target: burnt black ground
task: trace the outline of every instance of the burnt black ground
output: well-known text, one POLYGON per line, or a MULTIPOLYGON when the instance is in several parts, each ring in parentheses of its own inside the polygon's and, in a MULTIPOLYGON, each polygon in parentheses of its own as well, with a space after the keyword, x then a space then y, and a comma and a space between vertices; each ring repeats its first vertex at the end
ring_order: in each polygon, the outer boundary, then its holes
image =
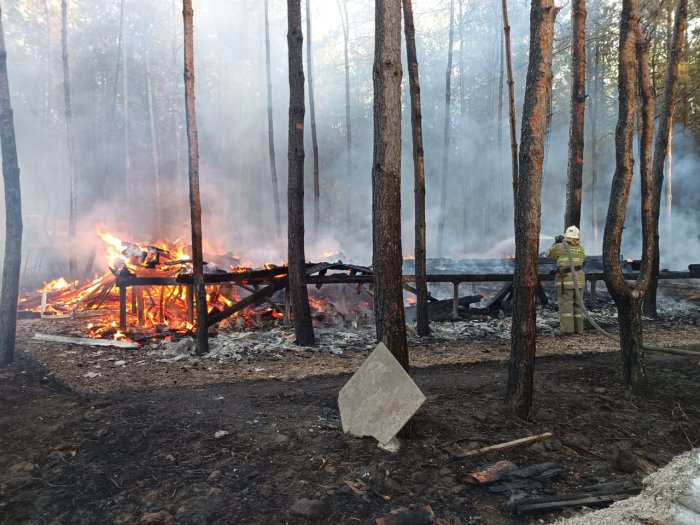
MULTIPOLYGON (((700 442, 700 368, 693 359, 661 355, 648 356, 651 392, 645 399, 632 396, 622 387, 617 354, 591 354, 542 358, 537 361, 535 407, 530 422, 509 420, 500 413, 507 369, 501 362, 431 367, 416 370, 413 377, 429 399, 414 419, 416 435, 405 441, 396 456, 379 450, 373 440, 345 436, 339 428, 336 395, 349 375, 293 380, 243 381, 202 387, 125 390, 104 395, 81 396, 46 375, 47 371, 20 351, 17 362, 0 370, 0 523, 293 523, 367 524, 397 508, 430 504, 442 523, 528 523, 528 517, 511 516, 507 507, 510 495, 464 484, 460 475, 505 458, 521 467, 550 460, 562 465, 562 476, 526 490, 529 494, 565 493, 600 482, 643 478, 644 472, 619 460, 619 447, 658 467, 700 442), (546 431, 555 432, 554 440, 469 460, 453 458, 444 447, 451 442, 492 444, 546 431), (319 501, 313 519, 289 514, 293 505, 303 498, 319 501), (355 494, 344 480, 360 480, 368 487, 365 496, 355 494), (217 431, 229 432, 217 439, 217 431)), ((536 515, 547 523, 558 515, 536 515)))

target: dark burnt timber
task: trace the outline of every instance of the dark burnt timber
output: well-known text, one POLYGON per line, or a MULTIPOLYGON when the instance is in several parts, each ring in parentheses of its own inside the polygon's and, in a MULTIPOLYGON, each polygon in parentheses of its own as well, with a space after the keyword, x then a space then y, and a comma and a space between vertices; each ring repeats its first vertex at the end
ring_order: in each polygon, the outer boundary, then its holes
MULTIPOLYGON (((281 266, 270 268, 237 272, 223 272, 211 274, 204 274, 204 285, 230 284, 242 286, 266 286, 224 310, 210 313, 207 324, 211 326, 250 306, 256 306, 267 300, 273 293, 288 286, 287 267, 281 266)), ((458 287, 460 283, 471 282, 501 282, 506 283, 502 290, 494 297, 486 307, 475 311, 495 313, 512 292, 513 273, 507 273, 507 264, 501 268, 501 273, 469 273, 427 274, 427 282, 436 283, 452 283, 455 288, 454 298, 446 300, 452 303, 452 317, 456 317, 455 313, 467 298, 458 298, 458 287)), ((336 263, 306 264, 306 284, 319 286, 329 284, 373 284, 372 268, 338 262, 336 263), (344 272, 328 274, 329 271, 344 272)), ((130 287, 165 286, 191 285, 193 281, 192 274, 183 274, 167 277, 139 277, 129 273, 124 275, 117 275, 115 284, 120 290, 120 330, 126 330, 126 289, 130 287)), ((688 272, 674 271, 664 271, 659 274, 658 279, 700 279, 699 265, 691 264, 688 272)), ((494 260, 474 260, 462 261, 462 267, 470 267, 474 272, 480 268, 494 268, 494 260)), ((538 278, 540 283, 553 281, 555 277, 551 272, 548 262, 542 261, 538 278)), ((604 280, 603 272, 587 270, 586 280, 590 282, 594 291, 596 282, 604 280)), ((416 281, 416 275, 406 274, 402 276, 405 290, 415 294, 415 289, 408 284, 416 281)), ((625 268, 631 272, 623 274, 625 280, 634 281, 639 275, 632 271, 637 264, 625 262, 625 268)), ((538 288, 538 297, 541 303, 546 304, 547 298, 540 284, 538 288)), ((428 299, 434 303, 443 303, 432 296, 428 299)), ((597 260, 592 258, 591 262, 594 268, 597 260)), ((456 264, 461 261, 452 261, 456 264)))

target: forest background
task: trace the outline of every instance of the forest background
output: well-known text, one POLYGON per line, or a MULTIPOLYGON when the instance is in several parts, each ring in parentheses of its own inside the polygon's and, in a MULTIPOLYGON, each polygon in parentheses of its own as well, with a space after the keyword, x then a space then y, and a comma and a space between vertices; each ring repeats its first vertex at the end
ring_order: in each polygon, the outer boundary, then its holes
MULTIPOLYGON (((134 240, 188 239, 189 220, 182 50, 181 6, 177 1, 69 1, 68 29, 73 145, 71 159, 67 140, 61 45, 61 8, 59 0, 16 0, 3 10, 23 191, 26 249, 43 244, 67 246, 71 172, 76 171, 78 232, 84 260, 98 243, 97 226, 134 240)), ((426 204, 428 257, 436 257, 443 155, 445 148, 446 77, 450 87, 447 187, 444 256, 449 258, 513 256, 513 215, 507 97, 500 2, 485 0, 455 0, 452 68, 447 69, 451 0, 413 0, 417 48, 420 67, 427 191, 426 204)), ((210 0, 195 5, 195 60, 205 252, 232 252, 254 266, 286 259, 286 246, 275 234, 275 214, 268 145, 264 4, 261 0, 234 2, 210 0)), ((372 67, 374 47, 373 1, 311 0, 313 68, 305 62, 306 82, 313 81, 320 164, 320 222, 316 229, 311 211, 306 214, 307 259, 333 258, 367 265, 371 259, 372 67), (344 37, 348 38, 350 121, 346 120, 344 37), (348 126, 351 131, 351 162, 346 162, 348 126)), ((582 240, 589 254, 599 254, 614 162, 614 131, 617 115, 617 50, 620 10, 613 0, 588 1, 586 143, 582 215, 582 240)), ((700 259, 700 188, 698 140, 700 129, 698 98, 700 54, 697 0, 691 0, 673 129, 671 177, 667 175, 660 228, 662 268, 680 269, 700 259)), ((551 113, 546 141, 542 204, 542 247, 563 230, 570 98, 570 5, 565 2, 556 22, 551 113)), ((269 0, 273 122, 282 221, 286 216, 287 126, 289 97, 286 37, 286 1, 269 0)), ((644 1, 642 21, 651 40, 650 66, 656 98, 662 97, 674 1, 644 1)), ((519 0, 509 3, 517 119, 519 128, 529 41, 529 2, 519 0)), ((402 218, 404 256, 413 254, 413 192, 407 69, 404 63, 404 81, 402 218)), ((639 183, 633 184, 622 247, 623 256, 640 257, 639 183)), ((313 197, 311 141, 307 110, 306 200, 309 211, 313 197)))

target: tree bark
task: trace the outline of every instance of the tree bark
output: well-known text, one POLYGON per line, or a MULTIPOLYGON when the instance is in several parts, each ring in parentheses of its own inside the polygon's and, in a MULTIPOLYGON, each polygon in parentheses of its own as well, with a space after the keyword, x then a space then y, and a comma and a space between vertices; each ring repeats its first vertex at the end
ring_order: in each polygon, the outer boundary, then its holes
POLYGON ((62 0, 61 4, 62 22, 61 40, 62 46, 63 84, 65 110, 65 118, 68 160, 68 166, 70 174, 69 213, 68 229, 69 245, 69 272, 72 279, 78 279, 77 260, 75 243, 77 214, 77 172, 75 164, 72 124, 72 116, 70 86, 69 65, 69 59, 67 41, 68 37, 67 30, 67 0, 62 0))
POLYGON ((315 111, 315 103, 313 83, 313 64, 312 41, 311 9, 310 4, 310 0, 306 0, 307 51, 308 82, 309 94, 309 102, 310 118, 312 141, 313 163, 314 208, 314 235, 317 237, 320 218, 320 192, 319 169, 319 157, 316 120, 315 111))
POLYGON ((427 288, 425 198, 425 177, 420 84, 415 38, 415 30, 411 0, 403 0, 404 27, 411 103, 411 120, 414 172, 415 230, 415 271, 417 298, 416 310, 417 316, 417 333, 421 338, 430 334, 428 311, 428 292, 427 288))
POLYGON ((533 0, 531 5, 529 61, 524 102, 517 188, 518 192, 515 204, 515 234, 516 244, 513 286, 513 315, 508 383, 506 398, 506 408, 513 416, 525 419, 529 416, 532 403, 534 364, 536 344, 536 298, 538 279, 538 257, 540 226, 542 174, 544 158, 544 140, 551 95, 552 65, 552 51, 554 31, 554 23, 558 9, 553 6, 553 0, 533 0))
POLYGON ((512 176, 514 201, 517 200, 518 187, 518 148, 516 126, 516 117, 513 74, 510 35, 510 27, 508 17, 507 4, 507 0, 502 0, 502 14, 504 29, 505 52, 507 72, 509 115, 509 121, 511 145, 512 176))
POLYGON ((275 218, 276 235, 281 238, 281 216, 275 151, 272 97, 271 65, 270 54, 269 18, 268 7, 269 0, 264 0, 265 47, 266 63, 267 99, 268 146, 273 199, 275 218))
POLYGON ((564 228, 574 225, 580 228, 581 206, 584 154, 585 90, 586 54, 585 38, 586 12, 585 0, 573 0, 572 9, 572 81, 568 159, 566 205, 564 221, 564 228))
POLYGON ((2 280, 2 288, 0 294, 0 364, 4 365, 14 361, 17 309, 21 263, 22 235, 23 225, 22 221, 20 179, 12 108, 11 103, 7 67, 7 55, 2 24, 2 9, 0 5, 0 145, 2 156, 2 165, 4 185, 6 222, 5 229, 5 247, 2 280))
POLYGON ((303 346, 313 346, 315 342, 308 299, 305 268, 304 235, 304 118, 305 114, 304 93, 303 50, 303 36, 301 26, 301 13, 300 0, 287 0, 288 16, 288 53, 290 100, 289 109, 288 144, 288 244, 289 290, 294 319, 294 324, 297 344, 303 346))
POLYGON ((654 179, 653 213, 654 233, 654 245, 650 288, 644 304, 644 311, 645 315, 656 318, 657 314, 657 297, 658 275, 660 269, 659 236, 660 203, 664 177, 664 164, 670 148, 670 140, 672 132, 672 118, 675 106, 675 97, 678 81, 679 66, 682 55, 682 45, 687 24, 687 0, 679 0, 676 12, 671 46, 669 50, 668 67, 666 75, 664 97, 660 113, 653 158, 652 171, 654 179))
POLYGON ((646 387, 646 375, 642 342, 641 305, 648 288, 651 276, 653 249, 652 203, 653 187, 649 158, 653 128, 653 98, 649 76, 647 43, 642 39, 639 0, 623 0, 620 29, 618 84, 619 108, 615 137, 616 151, 616 168, 613 177, 603 245, 604 275, 607 287, 617 306, 620 329, 623 376, 627 387, 636 392, 642 393, 646 387), (643 250, 640 274, 635 285, 631 288, 623 277, 620 260, 620 247, 633 171, 633 140, 636 97, 635 82, 638 78, 642 105, 640 135, 641 155, 640 170, 641 174, 642 226, 643 250))
POLYGON ((195 106, 194 77, 193 22, 192 0, 183 0, 184 42, 184 71, 186 114, 189 160, 189 192, 191 216, 193 273, 193 289, 196 308, 196 354, 202 355, 208 352, 207 308, 203 269, 202 233, 200 191, 199 184, 199 161, 197 128, 195 106))
POLYGON ((375 6, 375 48, 373 72, 374 94, 374 142, 372 176, 373 210, 373 257, 374 279, 374 305, 377 339, 384 342, 392 353, 406 370, 409 366, 404 310, 403 306, 400 187, 401 179, 401 82, 402 78, 401 51, 401 0, 377 0, 375 6))
POLYGON ((450 23, 448 41, 448 50, 447 65, 445 79, 445 106, 443 136, 443 147, 442 170, 439 219, 437 245, 438 257, 444 257, 444 232, 447 212, 446 208, 447 188, 448 166, 449 162, 450 134, 451 88, 454 29, 454 0, 450 0, 450 23))

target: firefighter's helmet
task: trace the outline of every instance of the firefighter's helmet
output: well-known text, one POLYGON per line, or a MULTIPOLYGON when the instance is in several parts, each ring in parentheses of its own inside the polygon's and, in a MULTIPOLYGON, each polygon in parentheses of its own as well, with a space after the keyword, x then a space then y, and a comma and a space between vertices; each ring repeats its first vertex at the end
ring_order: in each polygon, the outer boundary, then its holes
POLYGON ((566 229, 565 234, 565 238, 570 239, 574 239, 578 240, 580 237, 580 233, 579 229, 575 226, 571 226, 566 229))

